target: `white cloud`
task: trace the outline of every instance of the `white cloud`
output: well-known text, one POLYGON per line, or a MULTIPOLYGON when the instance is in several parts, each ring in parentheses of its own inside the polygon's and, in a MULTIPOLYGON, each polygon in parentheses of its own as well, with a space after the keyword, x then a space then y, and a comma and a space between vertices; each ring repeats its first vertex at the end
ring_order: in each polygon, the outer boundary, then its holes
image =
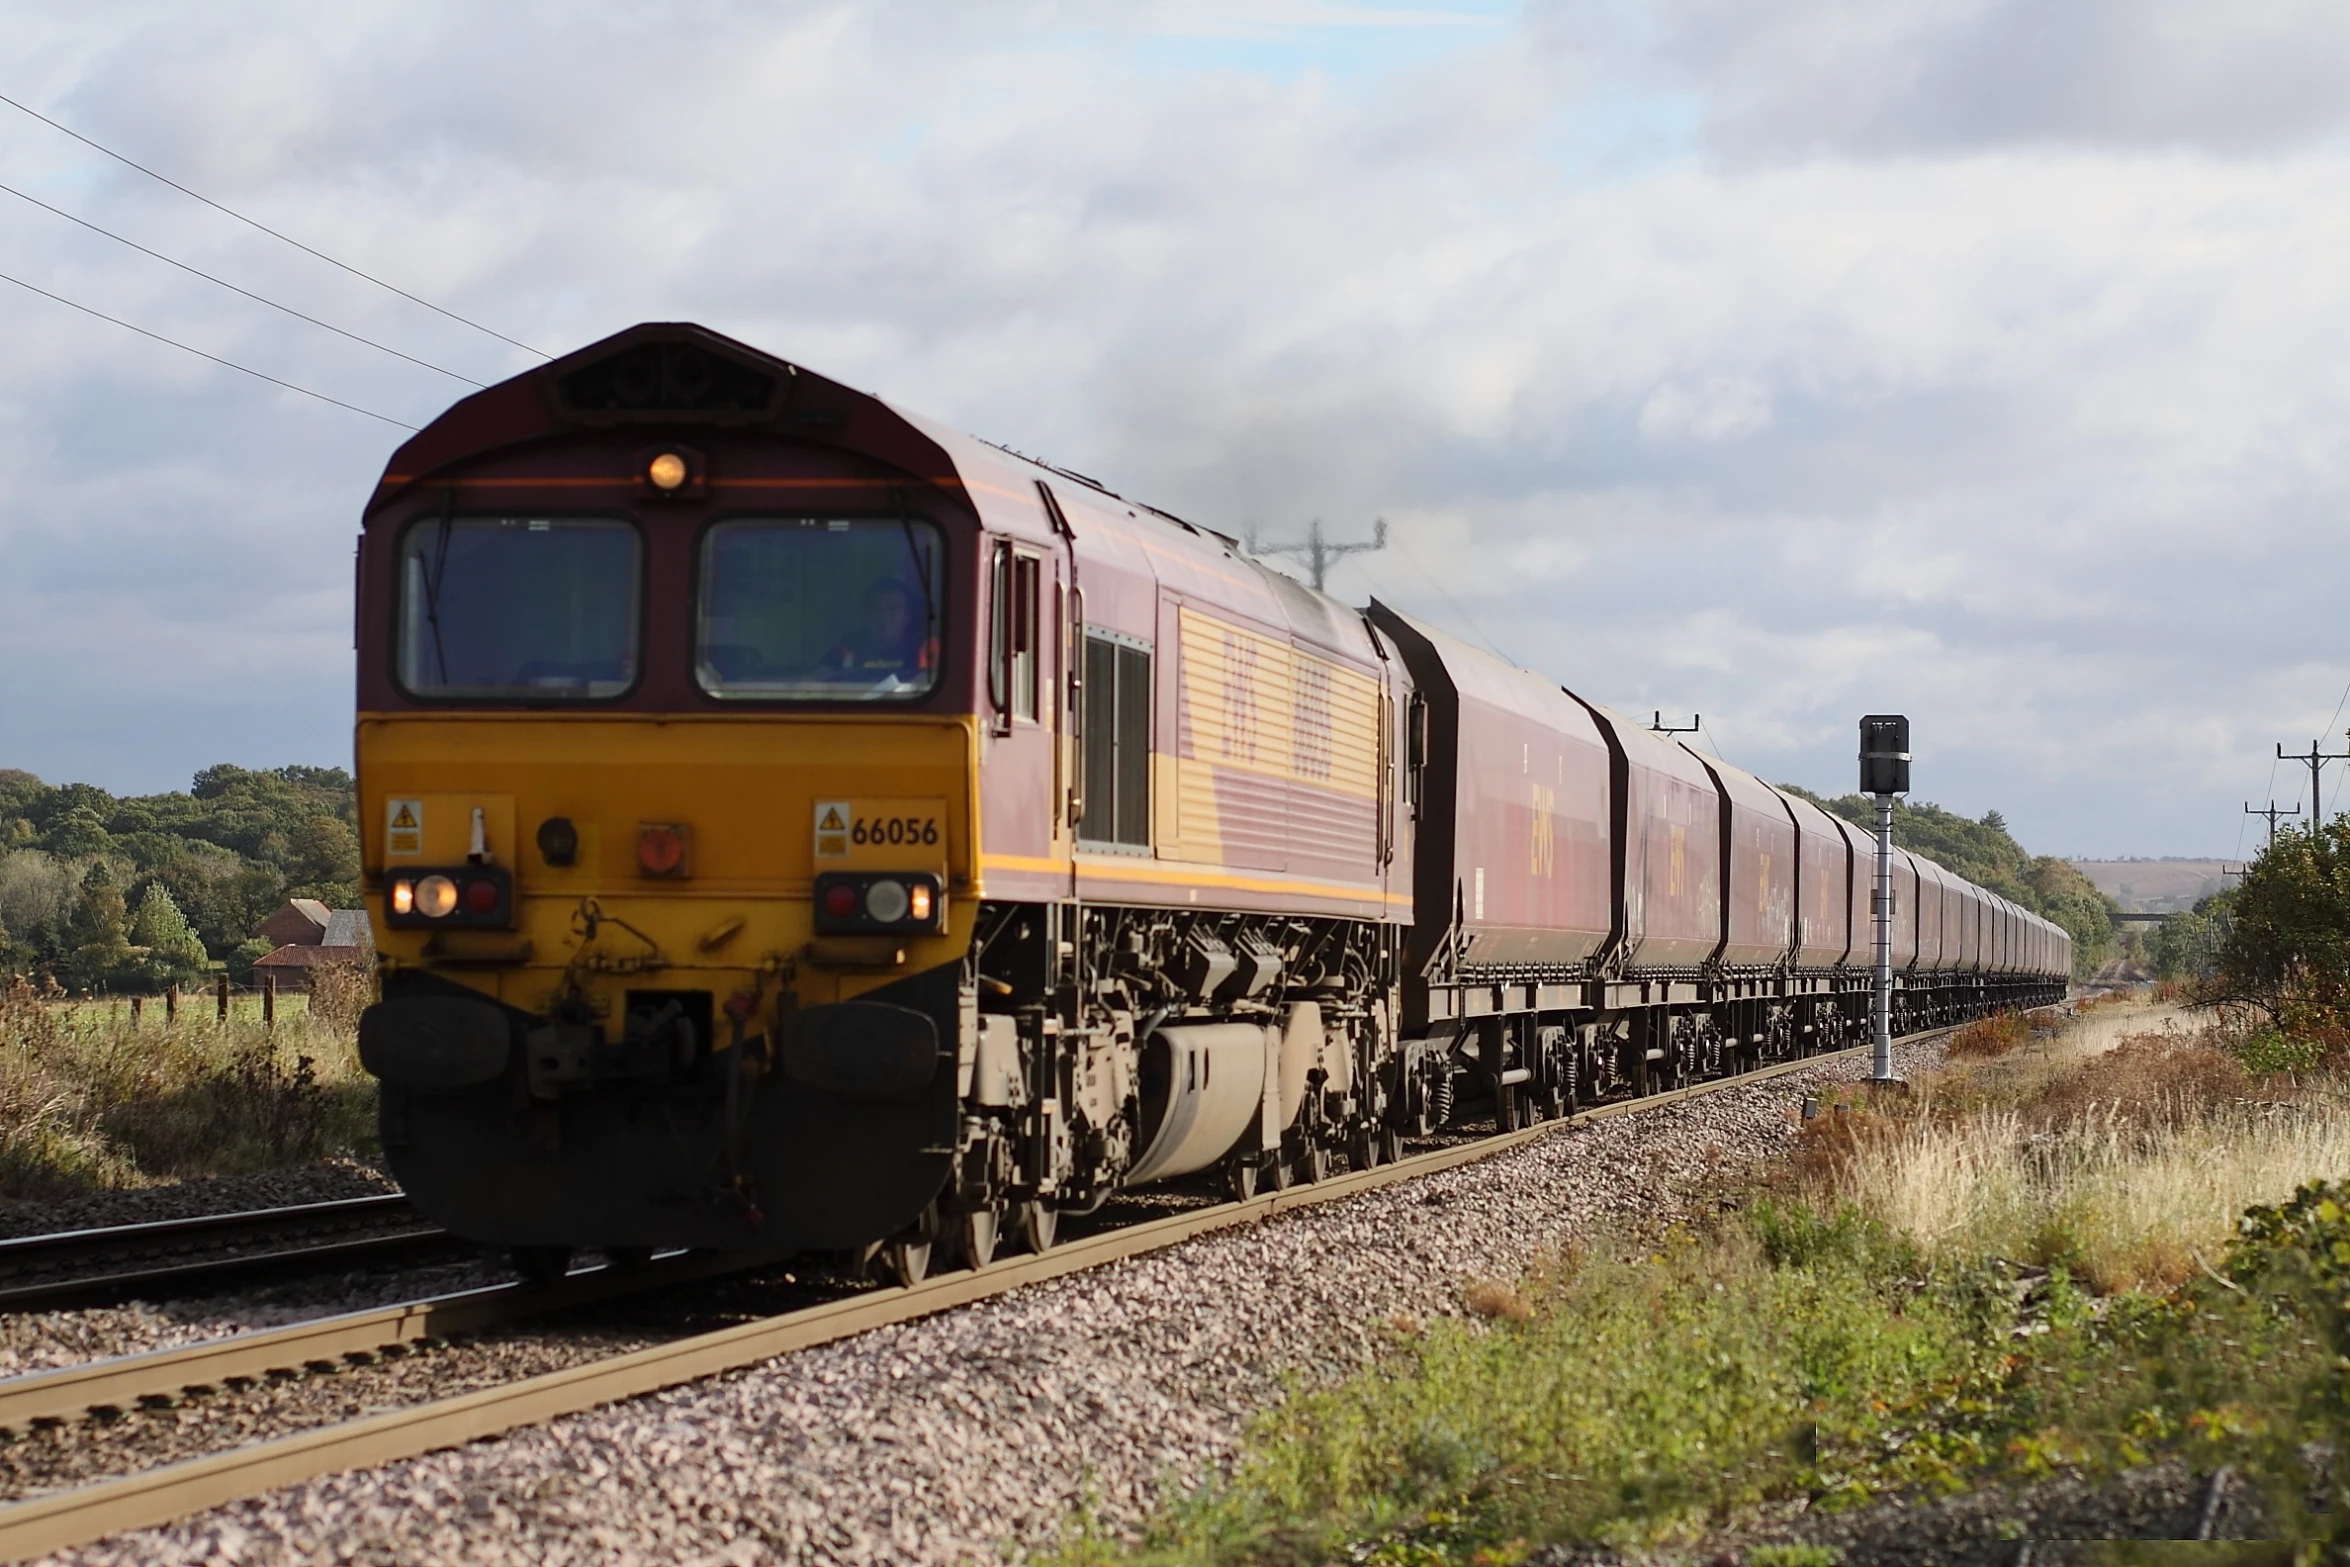
MULTIPOLYGON (((1638 37, 1561 6, 1510 28, 1303 3, 1260 32, 1249 7, 1162 6, 1110 24, 1092 7, 712 3, 680 12, 585 6, 124 11, 52 17, 28 100, 302 238, 544 348, 563 350, 638 319, 690 317, 1211 523, 1358 538, 1387 515, 1395 546, 1341 566, 1334 588, 1382 593, 1625 709, 1699 710, 1734 760, 1772 776, 1840 788, 1858 712, 1907 708, 1919 719, 1925 794, 1975 814, 1994 805, 2044 848, 2225 852, 2275 739, 2321 726, 2350 673, 2328 649, 2350 399, 2344 160, 2315 109, 2222 115, 2225 83, 2260 81, 2267 26, 2327 58, 2324 19, 2291 11, 2214 44, 2201 14, 2159 8, 2110 60, 2106 120, 2069 130, 1981 84, 2022 14, 1992 4, 1655 11, 1638 37), (1700 139, 1611 163, 1642 71, 1660 124, 1691 94, 1700 139), (2195 63, 2198 113, 2158 135, 2118 110, 2195 63), (1310 68, 1346 29, 1421 45, 1343 73, 1310 68), (1241 36, 1243 53, 1169 65, 1142 41, 1241 36), (1893 88, 1941 82, 1939 121, 1893 88)), ((212 760, 336 759, 347 745, 349 534, 393 433, 0 289, 10 366, 0 408, 0 764, 156 788, 212 760)), ((0 108, 0 178, 339 323, 487 379, 529 358, 311 261, 0 108)), ((382 412, 422 421, 458 387, 258 310, 0 197, 0 269, 382 412)))

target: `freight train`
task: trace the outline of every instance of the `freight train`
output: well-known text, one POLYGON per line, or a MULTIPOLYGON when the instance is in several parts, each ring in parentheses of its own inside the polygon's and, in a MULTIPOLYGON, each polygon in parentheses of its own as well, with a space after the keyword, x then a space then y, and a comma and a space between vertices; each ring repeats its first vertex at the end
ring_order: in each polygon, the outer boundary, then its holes
MULTIPOLYGON (((1355 611, 1257 563, 1225 536, 690 324, 645 324, 465 398, 398 449, 366 508, 357 566, 358 756, 365 879, 379 917, 380 996, 360 1027, 389 1164, 422 1213, 545 1274, 579 1250, 857 1251, 907 1281, 944 1255, 981 1267, 1007 1242, 1038 1249, 1122 1187, 1206 1175, 1239 1195, 1398 1157, 1404 1139, 1473 1113, 1502 1128, 1865 1039, 1872 957, 1873 840, 1835 816, 1381 604, 1355 611)), ((1919 856, 1896 851, 1894 1027, 1905 1031, 2059 999, 2071 962, 2061 930, 1919 856)))

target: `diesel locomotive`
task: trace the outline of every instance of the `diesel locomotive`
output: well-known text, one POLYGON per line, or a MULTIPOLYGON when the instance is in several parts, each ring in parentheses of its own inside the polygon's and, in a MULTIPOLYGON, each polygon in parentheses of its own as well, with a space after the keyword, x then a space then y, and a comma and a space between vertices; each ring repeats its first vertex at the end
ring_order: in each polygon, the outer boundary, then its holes
MULTIPOLYGON (((1866 1037, 1874 843, 1842 820, 1380 604, 1353 610, 1251 560, 1232 539, 690 324, 645 324, 465 398, 398 449, 366 508, 358 562, 358 758, 365 879, 379 917, 380 997, 360 1026, 389 1164, 422 1213, 548 1273, 579 1249, 856 1250, 908 1281, 944 1252, 979 1267, 1008 1239, 1034 1249, 1120 1188, 1214 1171, 1236 1195, 1378 1162, 1472 1106, 1501 1128, 1866 1037)), ((1906 851, 1895 865, 1896 1028, 1913 1029, 2061 998, 2071 955, 2059 929, 1906 851)))

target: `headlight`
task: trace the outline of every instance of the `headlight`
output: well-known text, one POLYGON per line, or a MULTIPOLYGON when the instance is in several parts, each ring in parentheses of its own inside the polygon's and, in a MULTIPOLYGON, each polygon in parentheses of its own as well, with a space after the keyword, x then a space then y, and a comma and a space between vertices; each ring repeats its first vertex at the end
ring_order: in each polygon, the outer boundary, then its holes
POLYGON ((427 917, 437 919, 444 918, 456 910, 458 899, 457 887, 452 879, 438 873, 426 876, 416 883, 413 894, 415 911, 427 917))
POLYGON ((877 879, 868 887, 864 902, 867 916, 877 924, 896 925, 907 917, 910 901, 905 885, 893 879, 877 879))

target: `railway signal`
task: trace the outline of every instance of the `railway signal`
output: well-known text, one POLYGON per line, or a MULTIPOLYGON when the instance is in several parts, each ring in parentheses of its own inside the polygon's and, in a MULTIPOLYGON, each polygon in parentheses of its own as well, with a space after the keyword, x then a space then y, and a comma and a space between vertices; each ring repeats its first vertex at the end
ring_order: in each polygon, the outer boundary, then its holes
POLYGON ((1872 1011, 1872 1082, 1894 1082, 1891 1060, 1891 953, 1893 909, 1892 872, 1892 814, 1895 795, 1909 792, 1911 763, 1909 721, 1902 715, 1869 715, 1860 720, 1860 790, 1876 800, 1876 891, 1872 904, 1875 928, 1875 969, 1872 1011))

